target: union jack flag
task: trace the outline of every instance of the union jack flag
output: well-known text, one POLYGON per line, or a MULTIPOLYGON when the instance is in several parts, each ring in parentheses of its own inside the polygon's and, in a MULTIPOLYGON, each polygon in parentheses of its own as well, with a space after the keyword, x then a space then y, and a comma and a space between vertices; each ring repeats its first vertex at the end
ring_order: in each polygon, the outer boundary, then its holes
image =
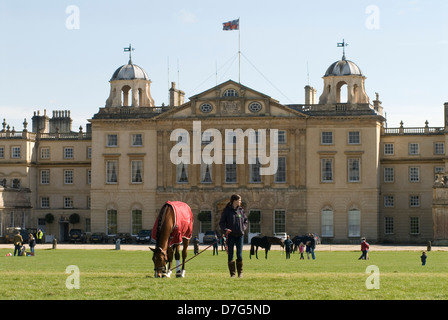
POLYGON ((226 22, 223 23, 223 30, 227 31, 230 30, 239 30, 239 19, 235 19, 237 20, 234 20, 226 22))

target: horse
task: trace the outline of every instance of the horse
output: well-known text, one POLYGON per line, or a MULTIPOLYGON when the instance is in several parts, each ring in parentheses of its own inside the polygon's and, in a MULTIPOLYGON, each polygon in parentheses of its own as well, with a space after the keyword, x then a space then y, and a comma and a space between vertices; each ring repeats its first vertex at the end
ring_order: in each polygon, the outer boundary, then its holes
POLYGON ((153 254, 154 269, 156 278, 163 277, 171 277, 171 266, 173 258, 173 254, 176 261, 176 277, 185 277, 185 260, 187 256, 189 241, 192 235, 193 225, 193 215, 190 207, 185 203, 178 201, 167 201, 162 207, 154 224, 152 232, 152 238, 156 240, 156 249, 149 247, 153 254), (182 258, 182 268, 180 268, 180 255, 179 251, 180 243, 183 243, 182 258))
POLYGON ((251 239, 250 260, 251 256, 255 254, 257 259, 258 259, 258 247, 264 248, 265 250, 265 259, 267 259, 268 252, 270 249, 272 244, 277 244, 284 248, 284 242, 282 239, 275 237, 264 236, 262 237, 260 236, 256 236, 251 239), (254 248, 255 246, 255 250, 254 252, 254 248))
POLYGON ((292 239, 294 247, 292 252, 296 252, 299 245, 302 242, 305 246, 308 241, 311 242, 314 240, 315 241, 314 237, 316 236, 313 234, 307 234, 300 236, 296 236, 292 239))

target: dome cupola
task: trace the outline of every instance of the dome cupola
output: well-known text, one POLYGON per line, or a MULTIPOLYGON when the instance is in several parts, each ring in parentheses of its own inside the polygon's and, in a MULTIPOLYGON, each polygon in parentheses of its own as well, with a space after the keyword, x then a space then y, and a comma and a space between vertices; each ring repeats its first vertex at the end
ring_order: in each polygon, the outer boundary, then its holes
POLYGON ((150 93, 150 87, 151 81, 145 71, 140 67, 132 63, 131 53, 134 49, 131 45, 123 50, 130 53, 128 64, 120 66, 113 74, 110 80, 110 93, 109 97, 106 101, 106 107, 154 107, 155 105, 150 93))

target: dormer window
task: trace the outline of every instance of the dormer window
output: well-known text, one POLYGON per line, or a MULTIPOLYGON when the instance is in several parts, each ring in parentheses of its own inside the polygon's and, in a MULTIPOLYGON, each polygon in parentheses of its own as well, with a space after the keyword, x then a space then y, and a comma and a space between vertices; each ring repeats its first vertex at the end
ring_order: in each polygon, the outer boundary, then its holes
POLYGON ((238 97, 238 94, 236 90, 234 89, 229 89, 225 91, 223 97, 238 97))

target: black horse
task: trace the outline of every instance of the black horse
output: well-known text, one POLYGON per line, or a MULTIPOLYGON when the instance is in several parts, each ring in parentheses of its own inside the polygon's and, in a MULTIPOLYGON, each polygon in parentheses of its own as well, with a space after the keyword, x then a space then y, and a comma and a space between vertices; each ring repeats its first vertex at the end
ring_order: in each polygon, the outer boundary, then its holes
POLYGON ((319 240, 319 239, 316 235, 312 234, 307 234, 300 236, 296 236, 292 239, 294 248, 292 252, 296 252, 299 245, 301 244, 302 242, 305 246, 307 242, 313 243, 314 241, 314 245, 318 244, 319 240))
POLYGON ((284 248, 284 241, 281 239, 276 237, 262 236, 264 237, 258 236, 256 236, 251 239, 250 260, 251 256, 255 254, 257 259, 258 259, 258 254, 257 256, 258 248, 259 247, 264 248, 265 250, 265 258, 267 259, 268 252, 270 249, 272 244, 277 244, 284 248))

